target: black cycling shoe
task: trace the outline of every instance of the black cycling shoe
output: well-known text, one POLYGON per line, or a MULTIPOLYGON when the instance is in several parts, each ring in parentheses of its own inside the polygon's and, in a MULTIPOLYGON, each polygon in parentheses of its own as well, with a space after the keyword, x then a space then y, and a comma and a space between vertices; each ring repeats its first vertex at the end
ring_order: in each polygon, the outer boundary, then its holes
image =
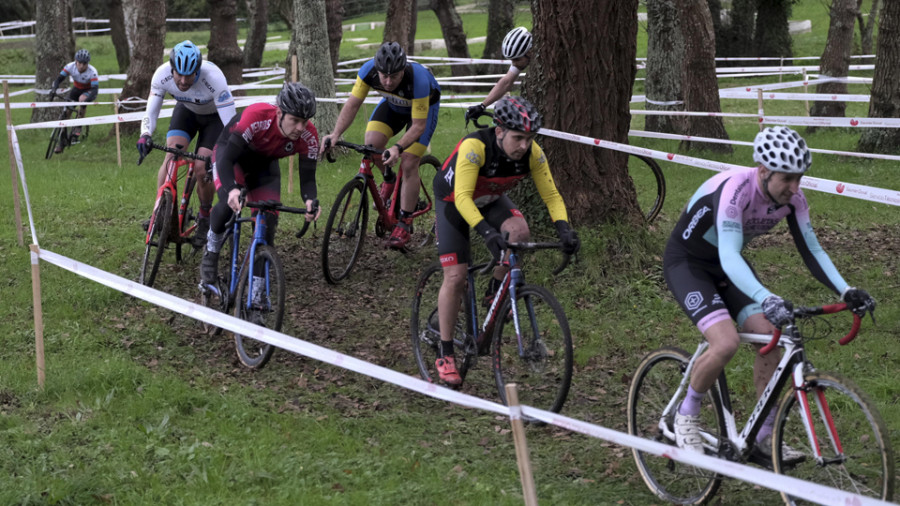
POLYGON ((201 284, 206 285, 215 286, 218 280, 218 265, 219 253, 205 250, 200 266, 201 280, 201 284))
POLYGON ((191 242, 194 247, 199 248, 205 245, 207 241, 207 237, 209 230, 209 217, 201 217, 203 216, 197 218, 197 225, 194 234, 191 238, 191 242))

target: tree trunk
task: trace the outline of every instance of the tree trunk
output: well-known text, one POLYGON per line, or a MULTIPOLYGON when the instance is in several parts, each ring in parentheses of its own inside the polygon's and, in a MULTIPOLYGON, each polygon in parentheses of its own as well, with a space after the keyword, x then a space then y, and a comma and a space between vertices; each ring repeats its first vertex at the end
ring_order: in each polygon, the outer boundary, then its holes
MULTIPOLYGON (((627 144, 631 118, 629 106, 635 74, 638 0, 534 0, 532 4, 534 25, 534 55, 526 82, 527 95, 544 115, 544 127, 627 144)), ((540 142, 547 154, 556 181, 572 220, 580 226, 623 218, 637 224, 642 221, 633 185, 626 168, 626 154, 544 136, 540 142)))
MULTIPOLYGON (((881 10, 876 52, 876 61, 868 115, 872 118, 900 118, 900 2, 886 1, 881 10)), ((859 142, 858 149, 865 152, 894 153, 900 152, 900 129, 892 128, 873 128, 864 130, 859 142)))
MULTIPOLYGON (((715 36, 716 56, 723 57, 756 56, 753 52, 753 29, 757 6, 757 0, 733 0, 731 10, 727 13, 725 21, 721 19, 713 26, 716 27, 715 36)), ((722 62, 723 66, 732 65, 742 66, 745 62, 722 62)), ((712 11, 710 15, 712 21, 712 11)))
POLYGON ((411 9, 410 5, 415 0, 388 0, 383 37, 383 42, 398 42, 408 54, 412 54, 409 45, 409 38, 412 20, 410 15, 411 9))
POLYGON ((121 73, 126 73, 130 59, 130 48, 126 34, 125 27, 125 23, 122 0, 109 0, 110 32, 113 45, 116 53, 116 57, 118 65, 118 71, 121 73))
POLYGON ((293 31, 293 0, 269 0, 272 8, 278 15, 280 19, 286 23, 289 31, 293 31))
POLYGON ((412 55, 415 54, 415 44, 417 25, 418 0, 411 0, 410 3, 409 24, 409 28, 407 40, 408 55, 412 55))
MULTIPOLYGON (((443 36, 449 57, 469 58, 470 56, 465 33, 463 29, 462 21, 455 8, 453 0, 431 0, 431 7, 437 17, 442 30, 443 36)), ((472 74, 469 65, 451 65, 451 74, 454 76, 466 76, 472 74)))
MULTIPOLYGON (((648 38, 645 90, 647 99, 646 110, 660 110, 679 111, 683 110, 682 80, 681 66, 684 56, 684 42, 678 22, 675 0, 647 0, 648 20, 647 24, 648 38), (663 104, 667 102, 682 102, 678 104, 663 104)), ((668 133, 677 133, 682 131, 678 116, 645 116, 645 130, 668 133)))
MULTIPOLYGON (((820 75, 834 77, 844 77, 848 75, 854 31, 856 0, 833 0, 831 7, 831 20, 825 49, 820 62, 820 75)), ((846 103, 842 101, 816 101, 809 112, 811 116, 841 117, 845 115, 846 103)), ((834 94, 845 94, 849 90, 846 83, 833 82, 818 85, 815 93, 834 94)), ((811 126, 808 131, 814 131, 811 126)))
POLYGON ((792 40, 789 30, 789 20, 791 13, 792 0, 759 0, 754 39, 757 56, 773 56, 788 57, 792 56, 792 40))
MULTIPOLYGON (((132 52, 126 80, 121 96, 123 99, 134 97, 145 99, 149 96, 150 82, 155 71, 163 61, 165 32, 166 5, 165 0, 123 0, 123 7, 126 14, 126 27, 128 20, 128 12, 133 12, 134 27, 132 52)), ((122 123, 123 134, 127 135, 137 133, 139 129, 139 122, 122 123)))
POLYGON ((237 41, 237 25, 236 20, 237 0, 207 0, 210 14, 210 36, 208 46, 208 59, 217 65, 222 71, 229 85, 242 84, 242 73, 243 55, 237 41))
MULTIPOLYGON (((507 33, 514 28, 515 0, 490 0, 488 6, 487 35, 484 50, 482 56, 485 59, 502 59, 502 42, 507 33)), ((483 73, 488 73, 488 69, 484 68, 479 72, 483 73)))
POLYGON ((880 4, 879 0, 873 0, 867 21, 864 30, 861 25, 861 40, 862 54, 873 54, 873 32, 879 13, 880 4))
POLYGON ((326 0, 326 13, 330 55, 331 59, 333 73, 337 74, 337 65, 339 61, 340 53, 340 47, 343 33, 342 24, 344 13, 343 0, 326 0))
MULTIPOLYGON (((71 0, 36 0, 35 5, 36 16, 35 33, 35 69, 36 73, 35 89, 48 90, 64 66, 72 60, 74 53, 74 42, 72 38, 71 11, 71 0)), ((58 117, 60 110, 56 108, 35 108, 32 113, 32 122, 47 121, 58 117)), ((37 94, 35 101, 46 101, 48 95, 42 94, 37 94)))
POLYGON ((248 22, 249 26, 246 41, 243 52, 243 67, 248 68, 256 68, 261 67, 267 34, 268 16, 268 0, 245 0, 249 18, 248 22))
MULTIPOLYGON (((677 0, 679 19, 685 46, 685 53, 682 66, 684 105, 685 111, 721 112, 718 83, 715 71, 715 41, 710 11, 705 0, 677 0)), ((692 136, 725 139, 729 138, 720 117, 695 117, 691 116, 684 119, 685 127, 683 133, 692 136)), ((682 141, 681 146, 685 149, 690 149, 695 146, 718 152, 732 153, 732 147, 727 144, 699 143, 695 141, 682 141)))
MULTIPOLYGON (((292 37, 293 47, 299 48, 297 56, 299 81, 312 90, 319 98, 330 98, 335 96, 334 77, 330 63, 329 40, 326 18, 326 0, 294 0, 294 17, 292 37)), ((337 103, 318 101, 316 115, 313 121, 321 135, 333 131, 338 112, 337 103)))

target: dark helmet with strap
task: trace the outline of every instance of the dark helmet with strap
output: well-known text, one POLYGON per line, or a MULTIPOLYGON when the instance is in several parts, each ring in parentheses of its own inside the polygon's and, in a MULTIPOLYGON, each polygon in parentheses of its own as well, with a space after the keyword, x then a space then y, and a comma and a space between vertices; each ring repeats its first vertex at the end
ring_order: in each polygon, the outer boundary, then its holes
POLYGON ((542 127, 542 116, 532 104, 523 98, 515 96, 502 98, 495 106, 493 116, 495 125, 507 129, 529 133, 536 132, 542 127))
POLYGON ((81 63, 89 63, 91 59, 90 52, 85 49, 79 49, 75 54, 75 61, 81 63))
POLYGON ((374 60, 375 69, 380 72, 386 74, 393 74, 402 70, 407 66, 407 58, 405 52, 398 42, 385 42, 376 53, 374 60))
POLYGON ((285 84, 276 99, 277 106, 285 113, 302 118, 307 119, 311 118, 315 115, 317 106, 315 96, 311 90, 299 83, 291 82, 285 84))

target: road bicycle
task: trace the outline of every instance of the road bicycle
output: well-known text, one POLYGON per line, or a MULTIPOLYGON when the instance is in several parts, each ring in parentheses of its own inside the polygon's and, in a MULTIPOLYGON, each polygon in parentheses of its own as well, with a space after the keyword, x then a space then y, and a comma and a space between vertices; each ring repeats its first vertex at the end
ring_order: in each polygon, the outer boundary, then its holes
MULTIPOLYGON (((245 206, 254 210, 250 217, 243 217, 238 213, 233 214, 226 226, 226 234, 221 252, 227 250, 230 261, 220 270, 216 285, 200 284, 201 304, 225 313, 232 311, 235 317, 276 331, 281 331, 285 307, 286 284, 283 264, 274 247, 266 241, 267 218, 279 213, 307 214, 306 208, 288 207, 277 201, 247 202, 245 206), (249 222, 253 228, 252 239, 241 256, 240 250, 241 226, 249 222)), ((274 351, 274 346, 233 332, 237 355, 242 364, 253 369, 261 369, 269 361, 274 351)), ((203 322, 203 330, 210 335, 218 335, 222 328, 203 322)), ((308 229, 310 222, 305 221, 297 236, 302 237, 308 229)), ((314 201, 312 215, 318 214, 318 201, 314 201)), ((244 202, 244 189, 240 201, 244 202)))
MULTIPOLYGON (((145 248, 139 280, 143 285, 152 286, 156 278, 163 254, 169 243, 175 244, 176 261, 180 262, 189 255, 193 256, 202 246, 202 241, 193 241, 192 237, 197 225, 197 217, 190 203, 196 181, 193 162, 186 159, 205 161, 210 168, 210 158, 183 151, 184 146, 180 144, 173 148, 154 143, 151 139, 148 143, 149 148, 160 150, 175 155, 168 160, 166 170, 167 174, 165 182, 159 188, 145 239, 145 248), (179 205, 174 200, 178 192, 178 180, 185 178, 184 188, 179 205), (188 170, 180 172, 179 168, 186 165, 188 170), (185 245, 190 248, 186 253, 182 250, 185 245)), ((142 154, 137 162, 140 166, 146 155, 142 154)), ((207 171, 207 178, 211 177, 211 172, 207 171)))
MULTIPOLYGON (((358 259, 363 246, 368 225, 369 197, 374 205, 377 216, 374 229, 376 236, 383 237, 391 232, 399 220, 401 190, 402 186, 402 169, 398 168, 395 176, 391 167, 385 167, 385 178, 396 177, 396 183, 391 196, 387 201, 383 200, 374 181, 372 169, 374 155, 382 156, 383 151, 370 145, 360 145, 338 140, 336 145, 351 149, 363 155, 358 172, 338 193, 327 219, 322 246, 322 265, 325 278, 329 284, 337 284, 349 275, 358 259)), ((440 161, 432 155, 424 155, 419 162, 420 188, 419 199, 412 215, 414 219, 432 211, 433 205, 428 186, 441 165, 440 161)), ((428 224, 425 234, 412 241, 424 247, 434 236, 434 219, 419 218, 428 224)), ((330 162, 335 162, 329 151, 326 156, 330 162)))
MULTIPOLYGON (((65 147, 79 143, 87 138, 89 134, 89 125, 84 125, 76 135, 76 129, 80 127, 69 128, 62 126, 55 127, 51 133, 49 144, 45 155, 45 159, 50 159, 53 155, 57 146, 61 149, 65 149, 65 147)), ((76 110, 76 106, 64 106, 57 120, 61 122, 70 119, 72 115, 76 110)), ((50 100, 52 102, 56 96, 52 96, 50 100)))
MULTIPOLYGON (((805 349, 806 341, 824 338, 830 331, 831 324, 818 316, 847 310, 846 303, 828 306, 794 308, 792 322, 773 335, 739 334, 742 343, 765 344, 759 353, 766 354, 777 346, 784 347, 784 354, 742 431, 738 434, 725 374, 721 374, 705 398, 701 410, 701 433, 705 454, 739 462, 751 461, 785 475, 883 500, 892 500, 894 481, 894 459, 884 422, 872 401, 853 383, 838 374, 816 371, 805 349), (771 409, 777 409, 772 437, 771 460, 762 459, 754 449, 756 436, 771 409), (784 444, 804 454, 802 460, 790 462, 781 454, 784 444)), ((687 388, 692 368, 709 343, 702 341, 693 356, 678 348, 666 347, 651 352, 642 361, 632 379, 627 404, 629 434, 674 445, 674 415, 687 388)), ((721 475, 663 457, 633 450, 638 469, 646 484, 659 498, 679 504, 700 504, 712 498, 721 483, 721 475)), ((855 314, 850 332, 839 341, 843 346, 854 339, 859 329, 861 318, 855 314)), ((786 504, 804 504, 800 499, 781 493, 786 504)))
MULTIPOLYGON (((510 269, 504 277, 500 289, 495 293, 485 316, 479 325, 475 280, 475 272, 486 274, 492 271, 493 262, 469 266, 466 289, 461 302, 454 336, 458 372, 464 381, 470 370, 476 368, 480 357, 489 357, 497 390, 503 403, 507 402, 505 387, 506 383, 518 383, 521 403, 559 413, 565 402, 573 374, 573 343, 567 317, 561 305, 548 289, 526 283, 519 259, 520 252, 562 248, 560 243, 508 243, 510 269)), ((431 382, 439 380, 435 362, 439 355, 440 341, 437 301, 443 278, 441 263, 433 263, 419 276, 412 305, 411 324, 411 342, 421 378, 431 382)), ((570 256, 566 255, 553 274, 558 274, 569 264, 570 256)))
MULTIPOLYGON (((666 184, 665 177, 660 166, 654 159, 641 155, 629 153, 628 164, 627 168, 634 183, 638 205, 642 212, 647 223, 654 221, 658 216, 662 208, 666 194, 666 184), (653 177, 652 182, 644 181, 648 177, 646 172, 648 168, 653 177), (640 183, 633 180, 636 174, 640 183)), ((477 128, 482 129, 491 125, 478 123, 481 116, 493 118, 492 113, 486 111, 473 118, 466 120, 466 127, 471 120, 477 128)))

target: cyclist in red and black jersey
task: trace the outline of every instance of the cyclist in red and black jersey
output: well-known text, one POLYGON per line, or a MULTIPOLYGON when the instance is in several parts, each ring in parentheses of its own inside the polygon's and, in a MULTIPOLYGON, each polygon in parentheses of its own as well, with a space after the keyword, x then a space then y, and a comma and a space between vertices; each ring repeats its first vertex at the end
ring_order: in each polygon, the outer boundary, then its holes
MULTIPOLYGON (((280 200, 281 177, 278 159, 299 154, 299 177, 302 197, 308 211, 306 221, 318 220, 318 214, 312 215, 313 201, 318 196, 315 177, 319 142, 317 131, 310 119, 316 113, 316 99, 311 90, 297 83, 286 83, 277 97, 277 106, 263 103, 253 104, 232 118, 221 134, 213 151, 213 177, 218 199, 211 212, 210 224, 204 256, 201 265, 202 284, 214 285, 216 281, 219 254, 225 235, 225 226, 231 214, 241 211, 240 194, 242 188, 247 188, 246 201, 280 200)), ((273 245, 278 219, 275 215, 267 220, 267 242, 273 245)))
MULTIPOLYGON (((530 103, 520 97, 507 97, 498 102, 494 111, 495 127, 478 130, 462 139, 451 156, 436 175, 433 181, 437 227, 438 251, 444 277, 438 300, 439 323, 442 344, 436 364, 441 380, 452 385, 460 384, 461 380, 455 365, 452 340, 461 297, 465 289, 468 265, 471 261, 469 237, 470 227, 483 237, 495 260, 499 260, 507 241, 516 242, 528 240, 529 234, 528 222, 505 193, 527 175, 531 176, 555 224, 566 254, 575 254, 581 246, 575 231, 570 228, 564 202, 554 183, 545 154, 534 140, 541 125, 541 116, 530 103)), ((488 294, 492 296, 509 267, 498 264, 488 294)))

